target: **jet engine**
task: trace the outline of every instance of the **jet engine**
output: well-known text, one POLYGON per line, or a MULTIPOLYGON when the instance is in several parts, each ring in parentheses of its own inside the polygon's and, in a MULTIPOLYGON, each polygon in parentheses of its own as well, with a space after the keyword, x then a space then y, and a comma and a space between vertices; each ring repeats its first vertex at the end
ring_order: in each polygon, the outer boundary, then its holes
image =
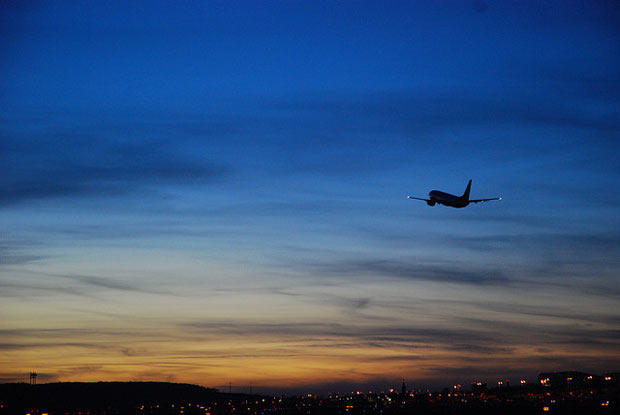
POLYGON ((433 206, 437 203, 434 201, 427 201, 426 203, 430 206, 433 206))

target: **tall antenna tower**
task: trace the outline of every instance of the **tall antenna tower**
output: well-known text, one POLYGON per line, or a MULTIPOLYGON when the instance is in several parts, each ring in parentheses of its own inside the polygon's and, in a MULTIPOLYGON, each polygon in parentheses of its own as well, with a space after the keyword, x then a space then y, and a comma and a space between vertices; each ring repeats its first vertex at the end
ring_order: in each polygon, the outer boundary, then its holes
POLYGON ((30 385, 36 385, 37 374, 36 371, 31 371, 30 374, 30 385))

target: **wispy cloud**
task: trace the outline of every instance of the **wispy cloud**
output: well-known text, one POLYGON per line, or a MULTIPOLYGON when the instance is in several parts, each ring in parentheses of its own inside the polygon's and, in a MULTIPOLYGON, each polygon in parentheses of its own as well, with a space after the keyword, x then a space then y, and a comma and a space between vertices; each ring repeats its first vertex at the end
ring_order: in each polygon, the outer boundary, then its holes
POLYGON ((91 197, 128 195, 146 190, 150 187, 171 184, 187 186, 191 185, 209 183, 224 176, 227 171, 224 167, 208 158, 198 159, 176 152, 160 140, 141 139, 123 143, 112 137, 102 136, 77 125, 69 134, 53 130, 46 133, 24 133, 4 132, 5 143, 0 149, 4 162, 2 168, 0 204, 7 205, 40 199, 68 197, 91 197))
POLYGON ((144 284, 130 283, 107 277, 94 276, 88 275, 72 275, 50 274, 50 276, 70 280, 89 286, 96 288, 100 288, 123 291, 131 291, 149 293, 156 293, 161 294, 162 292, 148 288, 144 284))
POLYGON ((26 241, 11 240, 7 239, 0 242, 0 266, 22 265, 36 261, 42 260, 46 256, 31 253, 32 248, 38 244, 26 241))
POLYGON ((7 274, 4 278, 0 280, 0 285, 3 289, 0 297, 11 297, 48 296, 52 294, 58 294, 69 295, 94 299, 101 299, 103 291, 111 291, 162 295, 171 296, 183 295, 170 290, 158 290, 152 287, 152 283, 147 279, 129 281, 125 278, 92 275, 64 274, 40 272, 20 273, 20 278, 11 277, 7 274))
POLYGON ((585 111, 581 103, 583 99, 598 102, 603 98, 586 91, 565 86, 558 91, 556 84, 543 80, 545 99, 521 93, 499 95, 488 91, 468 90, 452 93, 407 90, 270 99, 272 112, 258 109, 266 102, 258 102, 236 115, 210 115, 168 114, 165 121, 138 119, 127 125, 128 121, 110 120, 111 127, 100 122, 79 123, 70 128, 52 117, 52 126, 45 131, 25 131, 15 126, 5 128, 0 153, 4 158, 0 202, 5 205, 39 199, 104 195, 119 196, 167 184, 182 185, 213 183, 234 171, 245 170, 245 179, 252 179, 244 165, 248 162, 255 171, 280 175, 284 172, 310 173, 352 179, 362 174, 394 170, 407 154, 420 154, 425 157, 416 163, 435 163, 434 154, 450 155, 472 146, 495 160, 529 159, 535 155, 565 153, 569 147, 587 154, 590 149, 601 157, 600 150, 617 148, 616 134, 620 124, 614 116, 620 107, 620 94, 604 97, 607 104, 598 106, 598 111, 585 111), (545 140, 516 140, 506 134, 490 140, 487 135, 478 136, 470 130, 472 126, 482 129, 507 124, 518 126, 551 127, 565 133, 548 135, 545 140), (466 129, 467 140, 455 141, 443 133, 455 129, 466 129), (583 140, 584 131, 593 138, 583 140))
POLYGON ((341 278, 352 280, 371 278, 376 281, 383 279, 397 279, 473 285, 509 285, 511 281, 502 270, 492 267, 488 269, 483 267, 465 266, 456 263, 452 264, 448 261, 437 262, 423 259, 409 258, 398 258, 380 257, 375 259, 364 258, 336 260, 322 260, 310 262, 296 261, 293 266, 304 271, 313 277, 318 277, 326 279, 341 278))

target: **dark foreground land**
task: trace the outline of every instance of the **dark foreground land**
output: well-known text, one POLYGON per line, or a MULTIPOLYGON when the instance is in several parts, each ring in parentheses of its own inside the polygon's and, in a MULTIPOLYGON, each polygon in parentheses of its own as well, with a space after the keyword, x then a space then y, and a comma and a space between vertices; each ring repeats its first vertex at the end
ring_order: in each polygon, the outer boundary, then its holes
POLYGON ((216 390, 193 385, 156 382, 100 382, 96 383, 54 383, 31 385, 22 383, 0 384, 0 414, 65 415, 132 414, 199 414, 203 415, 264 414, 300 415, 319 414, 380 414, 384 415, 417 414, 441 415, 462 414, 615 414, 620 413, 620 389, 617 384, 594 387, 555 388, 538 385, 530 385, 508 388, 498 388, 475 392, 447 391, 440 393, 394 393, 334 395, 327 396, 273 397, 254 395, 221 393, 216 390))

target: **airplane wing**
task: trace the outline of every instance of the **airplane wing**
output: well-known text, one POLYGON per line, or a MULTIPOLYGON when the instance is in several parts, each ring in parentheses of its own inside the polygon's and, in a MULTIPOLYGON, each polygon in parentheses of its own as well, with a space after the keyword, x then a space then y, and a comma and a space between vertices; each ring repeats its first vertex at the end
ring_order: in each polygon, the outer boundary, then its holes
POLYGON ((431 202, 431 200, 422 198, 415 197, 409 196, 407 196, 408 199, 412 199, 421 200, 428 202, 431 202))
POLYGON ((469 203, 476 203, 489 201, 498 200, 502 200, 501 196, 496 198, 479 199, 473 200, 469 200, 469 203))

